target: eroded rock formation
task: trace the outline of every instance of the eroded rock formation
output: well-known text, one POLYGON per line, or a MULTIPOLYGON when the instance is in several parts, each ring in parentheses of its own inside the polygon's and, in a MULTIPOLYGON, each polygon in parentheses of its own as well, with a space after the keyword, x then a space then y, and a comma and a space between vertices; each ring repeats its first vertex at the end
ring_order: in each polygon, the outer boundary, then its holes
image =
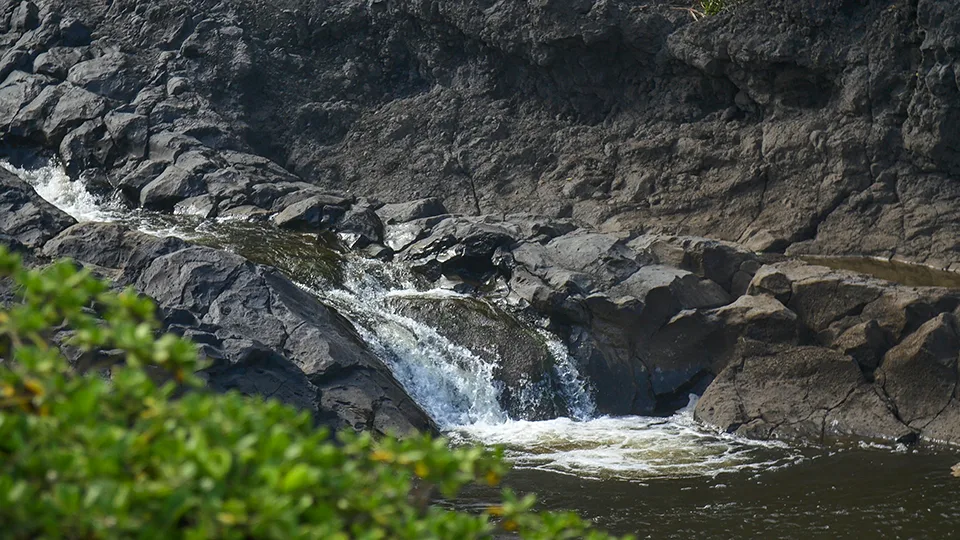
MULTIPOLYGON (((749 0, 717 17, 696 21, 674 2, 614 0, 499 2, 464 0, 195 1, 169 0, 0 0, 0 135, 7 144, 54 151, 72 174, 101 191, 119 191, 135 207, 264 221, 298 230, 336 230, 355 250, 409 264, 430 280, 457 279, 459 288, 497 296, 551 320, 597 387, 599 408, 612 414, 667 412, 713 380, 696 412, 706 422, 753 436, 824 438, 845 436, 956 441, 956 290, 905 287, 772 256, 870 254, 960 271, 960 83, 956 39, 960 18, 950 0, 917 0, 908 2, 749 0)), ((192 257, 209 272, 241 268, 257 291, 236 290, 237 302, 283 302, 294 294, 268 271, 182 245, 158 259, 192 257)), ((27 247, 38 247, 69 223, 58 217, 37 221, 27 211, 14 219, 0 215, 3 232, 27 247)), ((267 347, 288 359, 316 386, 315 361, 281 343, 267 347)), ((314 305, 309 324, 356 344, 332 315, 314 305)), ((200 324, 217 302, 199 297, 192 300, 200 324)), ((118 249, 133 254, 141 245, 164 241, 126 239, 118 249)), ((298 331, 280 314, 276 323, 291 340, 298 331)), ((0 210, 23 204, 5 192, 0 210)), ((237 316, 224 323, 224 332, 247 324, 237 316)), ((127 281, 151 288, 145 273, 127 281)), ((90 225, 63 234, 82 239, 90 225)), ((102 265, 122 273, 127 264, 102 265)), ((368 357, 354 349, 345 358, 368 357)))

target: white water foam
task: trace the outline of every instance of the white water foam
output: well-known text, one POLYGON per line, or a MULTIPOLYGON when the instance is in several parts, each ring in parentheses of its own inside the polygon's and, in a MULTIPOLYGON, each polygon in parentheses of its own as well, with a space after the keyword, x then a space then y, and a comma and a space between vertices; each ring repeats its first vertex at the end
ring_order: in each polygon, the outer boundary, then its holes
POLYGON ((44 199, 81 222, 94 221, 116 221, 118 217, 114 211, 108 209, 90 193, 82 182, 72 180, 61 166, 55 163, 44 167, 33 169, 26 169, 17 167, 6 161, 0 161, 0 166, 19 177, 34 187, 35 191, 44 199))
POLYGON ((596 479, 639 480, 668 477, 715 476, 724 473, 748 470, 766 470, 796 463, 803 458, 783 443, 750 441, 731 435, 706 432, 694 421, 692 411, 696 400, 692 398, 690 406, 668 418, 638 417, 602 417, 580 422, 565 418, 539 422, 511 421, 500 424, 481 423, 457 428, 453 433, 456 440, 503 446, 507 456, 517 467, 542 470, 596 479))
MULTIPOLYGON (((432 327, 396 313, 390 306, 390 297, 409 296, 433 298, 463 297, 446 289, 418 290, 411 276, 401 267, 350 257, 345 272, 345 286, 312 291, 352 320, 365 341, 388 365, 405 389, 455 441, 504 446, 515 466, 595 478, 645 479, 650 478, 716 474, 738 470, 775 468, 800 460, 799 454, 780 444, 749 441, 733 436, 706 432, 693 421, 692 406, 668 418, 632 417, 597 417, 591 391, 560 339, 538 328, 555 360, 555 374, 572 417, 538 422, 511 420, 499 403, 500 388, 494 377, 494 365, 448 339, 432 327)), ((58 165, 27 171, 0 161, 0 165, 32 184, 41 196, 80 221, 118 221, 151 234, 189 239, 202 235, 210 223, 120 209, 91 195, 80 182, 73 182, 58 165)))

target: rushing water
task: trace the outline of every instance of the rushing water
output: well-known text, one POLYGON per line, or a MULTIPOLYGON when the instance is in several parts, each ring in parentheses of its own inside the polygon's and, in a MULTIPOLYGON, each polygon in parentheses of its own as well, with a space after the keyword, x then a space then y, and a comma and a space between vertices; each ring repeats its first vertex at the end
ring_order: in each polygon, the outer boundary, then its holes
MULTIPOLYGON (((516 490, 538 492, 544 507, 576 510, 614 532, 635 533, 642 538, 720 538, 743 537, 784 538, 949 538, 960 522, 955 502, 960 481, 950 477, 949 467, 958 460, 953 453, 862 447, 831 451, 744 439, 707 430, 693 422, 692 405, 668 418, 596 416, 591 387, 578 373, 562 342, 535 324, 530 329, 541 337, 554 359, 554 376, 571 417, 537 422, 512 419, 499 403, 500 386, 494 379, 494 364, 445 336, 443 330, 398 313, 391 298, 441 299, 460 298, 455 292, 427 288, 401 267, 341 254, 309 235, 277 230, 268 225, 131 211, 111 200, 99 200, 55 166, 26 170, 2 164, 32 184, 41 196, 81 221, 116 221, 152 234, 175 236, 237 252, 257 262, 273 265, 351 319, 373 351, 381 357, 412 396, 454 441, 503 446, 517 469, 506 479, 516 490)), ((496 493, 477 487, 453 503, 461 507, 484 506, 496 500, 496 493)), ((530 400, 535 400, 543 389, 532 388, 530 400)))

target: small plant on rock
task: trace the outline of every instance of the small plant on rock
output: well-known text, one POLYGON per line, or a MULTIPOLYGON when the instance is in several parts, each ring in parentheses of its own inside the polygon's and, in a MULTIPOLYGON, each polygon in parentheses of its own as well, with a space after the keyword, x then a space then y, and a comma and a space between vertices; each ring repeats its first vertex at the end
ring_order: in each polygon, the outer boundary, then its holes
POLYGON ((701 13, 706 16, 712 16, 718 14, 735 3, 735 0, 700 0, 701 13))
POLYGON ((110 539, 114 538, 261 539, 369 539, 488 538, 510 531, 529 538, 608 538, 571 513, 531 513, 534 500, 504 491, 502 503, 472 514, 428 504, 432 489, 449 498, 470 482, 498 484, 506 469, 499 452, 489 453, 479 448, 450 448, 445 441, 424 436, 401 440, 343 432, 334 437, 316 427, 310 415, 275 401, 233 393, 217 394, 204 390, 195 372, 199 367, 195 345, 171 334, 158 337, 154 303, 130 290, 118 293, 71 262, 60 262, 41 270, 25 268, 19 258, 0 246, 0 288, 13 287, 20 300, 0 309, 0 518, 4 538, 110 539), (61 350, 69 349, 81 355, 111 359, 105 372, 84 374, 71 367, 61 350))

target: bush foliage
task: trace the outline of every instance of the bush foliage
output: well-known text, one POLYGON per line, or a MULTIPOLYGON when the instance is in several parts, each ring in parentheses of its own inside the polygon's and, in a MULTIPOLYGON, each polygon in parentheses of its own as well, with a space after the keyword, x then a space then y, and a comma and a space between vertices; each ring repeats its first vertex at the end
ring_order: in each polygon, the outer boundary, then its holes
POLYGON ((70 262, 60 262, 44 269, 25 269, 20 259, 0 246, 0 280, 15 287, 20 300, 0 313, 0 413, 0 520, 5 538, 267 538, 271 539, 488 538, 507 531, 529 538, 608 538, 571 513, 531 513, 534 501, 504 490, 502 504, 472 514, 429 505, 431 491, 451 498, 470 482, 498 484, 506 469, 500 453, 470 447, 450 448, 444 440, 423 436, 401 440, 349 433, 333 436, 316 427, 310 415, 272 400, 205 391, 195 372, 199 367, 195 346, 169 333, 158 337, 153 303, 129 290, 119 293, 70 262), (89 358, 110 358, 110 369, 79 374, 62 354, 68 348, 89 358))

